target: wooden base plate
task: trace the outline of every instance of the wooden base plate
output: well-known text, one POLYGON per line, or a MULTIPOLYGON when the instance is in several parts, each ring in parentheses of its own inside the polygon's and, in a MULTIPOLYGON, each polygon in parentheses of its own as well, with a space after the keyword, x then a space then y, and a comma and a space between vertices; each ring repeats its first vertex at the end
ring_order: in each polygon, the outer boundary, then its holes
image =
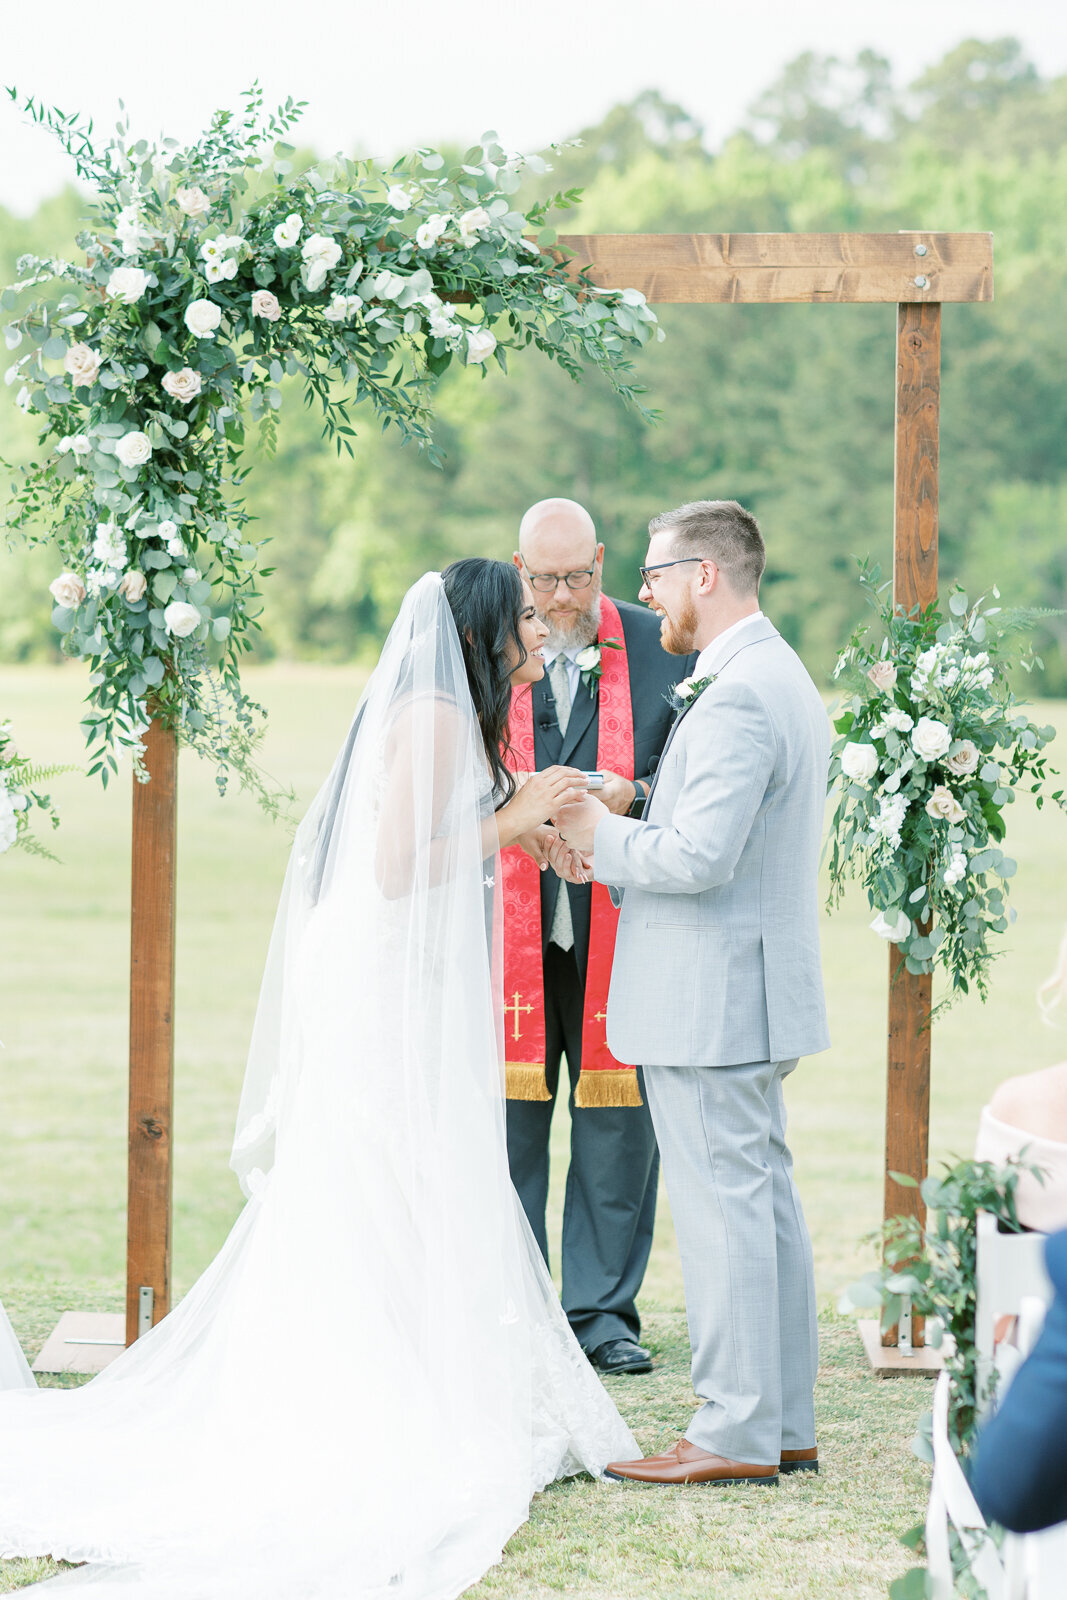
POLYGON ((90 1313, 68 1312, 62 1315, 33 1365, 33 1371, 39 1373, 72 1373, 95 1374, 101 1371, 125 1349, 125 1316, 121 1313, 90 1313))
POLYGON ((875 1375, 882 1377, 914 1376, 925 1377, 935 1376, 942 1370, 944 1349, 925 1346, 903 1352, 898 1347, 882 1345, 880 1324, 877 1320, 860 1319, 857 1324, 870 1366, 875 1375))

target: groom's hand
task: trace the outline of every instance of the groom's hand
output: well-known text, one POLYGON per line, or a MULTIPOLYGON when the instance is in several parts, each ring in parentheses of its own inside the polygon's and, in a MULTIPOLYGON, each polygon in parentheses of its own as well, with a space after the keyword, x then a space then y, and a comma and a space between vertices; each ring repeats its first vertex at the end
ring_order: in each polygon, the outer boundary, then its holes
POLYGON ((608 808, 600 799, 590 796, 584 800, 561 807, 553 819, 561 837, 569 847, 584 856, 592 856, 595 831, 601 819, 609 814, 608 808))
POLYGON ((592 861, 582 857, 561 839, 553 829, 552 835, 546 846, 549 863, 560 878, 571 883, 584 884, 591 881, 592 861))

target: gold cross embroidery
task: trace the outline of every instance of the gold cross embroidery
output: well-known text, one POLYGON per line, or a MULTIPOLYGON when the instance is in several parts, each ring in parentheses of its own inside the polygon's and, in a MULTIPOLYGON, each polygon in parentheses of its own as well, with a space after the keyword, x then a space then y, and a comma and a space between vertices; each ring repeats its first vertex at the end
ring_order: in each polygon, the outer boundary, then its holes
POLYGON ((505 1005, 503 1009, 505 1017, 514 1010, 514 1026, 513 1039, 518 1040, 522 1036, 519 1024, 519 1011, 528 1014, 533 1010, 531 1005, 520 1006, 521 994, 516 992, 511 1003, 505 1005))
POLYGON ((605 1010, 594 1014, 594 1020, 601 1021, 605 1021, 607 1016, 605 1010))

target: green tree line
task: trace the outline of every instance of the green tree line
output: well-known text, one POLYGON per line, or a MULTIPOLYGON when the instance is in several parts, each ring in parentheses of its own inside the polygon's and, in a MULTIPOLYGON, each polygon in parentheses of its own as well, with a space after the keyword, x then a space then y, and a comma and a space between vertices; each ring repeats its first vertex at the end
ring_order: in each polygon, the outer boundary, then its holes
MULTIPOLYGON (((250 454, 246 495, 275 573, 268 581, 260 655, 345 660, 373 653, 411 580, 463 553, 509 556, 524 507, 544 495, 570 495, 590 507, 608 547, 607 582, 613 593, 633 598, 650 515, 693 497, 737 497, 759 516, 770 548, 764 605, 819 678, 828 678, 838 647, 861 612, 853 556, 891 561, 895 310, 891 305, 660 307, 667 339, 642 353, 639 372, 663 420, 649 428, 595 379, 578 386, 531 353, 512 361, 510 375, 449 372, 439 390, 437 435, 447 454, 443 472, 360 417, 354 459, 336 457, 294 391, 286 400, 277 455, 250 454)), ((1012 38, 963 42, 909 86, 895 87, 888 62, 869 50, 850 60, 808 53, 791 62, 717 151, 708 150, 698 115, 651 90, 612 111, 556 157, 551 185, 583 188, 582 204, 561 222, 565 231, 668 232, 979 230, 995 233, 996 302, 943 309, 941 544, 943 577, 978 593, 997 582, 1008 604, 1067 606, 1067 386, 1067 318, 1067 77, 1043 79, 1012 38)), ((0 660, 55 658, 46 586, 55 569, 48 547, 0 549, 0 660)), ((29 220, 0 215, 0 272, 8 282, 20 252, 69 250, 83 203, 73 188, 45 203, 29 220)), ((1044 692, 1067 693, 1067 617, 1043 629, 1044 692)), ((35 427, 10 404, 0 409, 0 455, 15 461, 32 451, 35 427)))

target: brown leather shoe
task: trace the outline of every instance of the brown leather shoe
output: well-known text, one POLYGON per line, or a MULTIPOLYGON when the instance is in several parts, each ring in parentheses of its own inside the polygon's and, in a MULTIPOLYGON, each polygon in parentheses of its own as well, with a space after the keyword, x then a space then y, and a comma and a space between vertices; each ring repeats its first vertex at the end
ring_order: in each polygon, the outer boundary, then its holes
POLYGON ((736 1482, 778 1483, 779 1468, 773 1465, 739 1463, 702 1450, 683 1437, 670 1451, 633 1462, 610 1463, 605 1469, 605 1475, 610 1478, 660 1485, 683 1484, 690 1483, 720 1485, 736 1482))
POLYGON ((781 1450, 780 1472, 786 1474, 807 1471, 819 1472, 817 1446, 801 1450, 781 1450))

